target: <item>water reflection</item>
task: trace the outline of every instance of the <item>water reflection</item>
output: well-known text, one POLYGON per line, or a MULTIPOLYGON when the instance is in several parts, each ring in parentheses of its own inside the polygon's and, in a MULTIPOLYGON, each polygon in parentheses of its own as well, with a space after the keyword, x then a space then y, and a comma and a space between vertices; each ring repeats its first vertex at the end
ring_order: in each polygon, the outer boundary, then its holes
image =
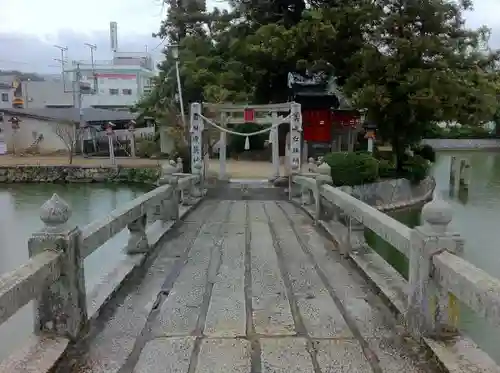
MULTIPOLYGON (((500 242, 500 232, 498 220, 500 213, 500 152, 444 152, 439 154, 433 169, 433 174, 437 182, 436 192, 453 207, 453 219, 449 229, 459 232, 466 240, 463 257, 496 278, 500 278, 500 262, 496 259, 500 253, 498 242, 500 242), (455 156, 459 158, 468 157, 471 163, 471 180, 468 192, 462 191, 451 193, 449 182, 449 172, 451 156, 455 156)), ((472 338, 500 364, 500 350, 496 347, 500 345, 500 329, 493 327, 478 317, 463 305, 461 311, 461 329, 472 338)), ((403 275, 407 278, 408 268, 408 260, 395 249, 371 232, 367 232, 366 237, 371 246, 403 275)), ((393 217, 411 227, 419 224, 420 211, 415 210, 394 213, 393 217)))
MULTIPOLYGON (((105 216, 114 209, 128 202, 144 192, 144 187, 107 186, 95 184, 51 185, 43 184, 0 186, 0 274, 10 271, 25 263, 28 259, 27 241, 32 233, 42 228, 43 224, 39 218, 39 207, 56 192, 68 202, 73 212, 69 222, 82 227, 94 220, 105 216)), ((119 248, 123 247, 127 238, 127 232, 122 231, 85 260, 85 275, 87 291, 91 290, 95 285, 102 281, 103 276, 111 271, 117 263, 124 255, 119 248)), ((28 304, 4 324, 0 326, 0 340, 5 341, 8 337, 9 343, 0 343, 0 360, 8 354, 21 346, 32 332, 33 318, 32 305, 28 304)))

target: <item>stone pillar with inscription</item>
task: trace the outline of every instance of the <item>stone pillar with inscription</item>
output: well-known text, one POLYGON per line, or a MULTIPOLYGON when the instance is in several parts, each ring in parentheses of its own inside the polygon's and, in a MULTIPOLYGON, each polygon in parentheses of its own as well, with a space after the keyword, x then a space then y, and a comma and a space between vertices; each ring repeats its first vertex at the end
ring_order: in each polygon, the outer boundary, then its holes
MULTIPOLYGON (((219 179, 222 180, 226 180, 227 176, 226 173, 227 143, 227 136, 225 131, 220 131, 219 148, 219 160, 220 164, 219 179)), ((227 122, 227 115, 224 111, 221 114, 221 124, 220 122, 221 127, 226 128, 227 122)))
MULTIPOLYGON (((191 126, 190 130, 191 138, 191 172, 194 172, 195 166, 197 163, 202 162, 202 140, 203 122, 201 116, 201 104, 196 102, 191 104, 191 126)), ((202 178, 203 176, 203 167, 202 170, 202 178)))
POLYGON ((291 172, 292 174, 300 172, 301 166, 301 142, 302 126, 301 105, 297 103, 291 103, 290 138, 290 160, 291 172))
POLYGON ((202 167, 201 162, 199 162, 194 165, 194 169, 192 171, 193 174, 199 176, 199 180, 196 180, 198 181, 192 183, 191 188, 190 195, 195 198, 198 198, 203 196, 203 188, 201 171, 202 167))
POLYGON ((278 128, 277 124, 282 119, 278 117, 277 112, 272 112, 272 128, 270 132, 271 145, 272 149, 272 155, 273 173, 271 176, 270 180, 274 181, 280 177, 280 168, 279 149, 279 145, 278 128))
POLYGON ((299 173, 301 168, 301 138, 302 126, 301 105, 295 102, 291 104, 290 113, 290 121, 289 144, 289 155, 286 160, 288 163, 290 170, 290 174, 288 175, 288 188, 289 200, 293 199, 295 192, 293 187, 294 185, 293 180, 293 175, 299 173))

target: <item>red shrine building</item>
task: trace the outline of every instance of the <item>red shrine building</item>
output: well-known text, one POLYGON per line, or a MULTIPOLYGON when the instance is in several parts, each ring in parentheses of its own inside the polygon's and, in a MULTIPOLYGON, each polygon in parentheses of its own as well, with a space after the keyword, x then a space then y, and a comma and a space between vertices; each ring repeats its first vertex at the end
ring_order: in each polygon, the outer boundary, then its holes
POLYGON ((303 132, 303 158, 320 156, 331 151, 352 151, 356 140, 357 134, 361 128, 361 113, 352 107, 349 101, 342 93, 336 84, 334 78, 323 73, 311 74, 302 74, 295 72, 289 72, 288 79, 289 101, 294 101, 301 104, 303 132))

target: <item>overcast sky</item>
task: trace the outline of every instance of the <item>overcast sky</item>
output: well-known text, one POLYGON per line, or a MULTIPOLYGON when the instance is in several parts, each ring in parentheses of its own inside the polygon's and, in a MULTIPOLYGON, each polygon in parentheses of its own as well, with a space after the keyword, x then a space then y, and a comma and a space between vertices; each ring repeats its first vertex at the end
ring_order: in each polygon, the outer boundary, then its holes
MULTIPOLYGON (((157 31, 165 11, 160 0, 0 0, 0 69, 17 69, 23 71, 32 71, 44 73, 57 73, 59 69, 54 58, 60 58, 60 52, 53 45, 69 46, 68 57, 72 60, 89 59, 90 53, 88 48, 84 46, 85 42, 97 45, 96 59, 106 59, 110 57, 109 21, 118 22, 118 41, 119 49, 125 51, 144 51, 147 45, 157 59, 161 58, 161 47, 157 47, 161 40, 152 38, 151 34, 157 31)), ((486 25, 494 30, 490 45, 500 48, 500 0, 475 0, 475 11, 467 15, 469 26, 486 25)), ((221 6, 221 2, 217 0, 208 0, 209 6, 221 6)))

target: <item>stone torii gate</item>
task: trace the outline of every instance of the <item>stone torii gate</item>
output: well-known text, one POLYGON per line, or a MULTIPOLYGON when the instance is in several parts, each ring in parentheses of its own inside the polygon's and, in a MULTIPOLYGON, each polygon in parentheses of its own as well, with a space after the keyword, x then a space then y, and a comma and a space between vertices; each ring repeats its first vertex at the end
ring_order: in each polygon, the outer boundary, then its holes
MULTIPOLYGON (((203 107, 215 113, 220 115, 220 124, 216 123, 202 114, 202 104, 196 102, 191 104, 191 162, 192 170, 198 162, 202 163, 202 133, 207 123, 220 131, 220 154, 220 164, 219 179, 226 179, 226 163, 227 133, 234 135, 246 137, 245 149, 249 149, 249 137, 270 132, 269 140, 272 146, 272 155, 273 173, 269 179, 274 180, 280 177, 280 167, 278 133, 278 128, 281 123, 290 123, 290 133, 289 156, 286 160, 289 170, 296 173, 301 167, 301 142, 302 128, 301 105, 293 102, 279 104, 257 105, 244 105, 203 103, 203 107), (270 124, 267 128, 251 133, 242 133, 231 130, 227 126, 242 123, 255 123, 263 125, 270 124), (277 113, 290 112, 285 118, 277 113)), ((203 172, 206 172, 206 164, 203 172)))

